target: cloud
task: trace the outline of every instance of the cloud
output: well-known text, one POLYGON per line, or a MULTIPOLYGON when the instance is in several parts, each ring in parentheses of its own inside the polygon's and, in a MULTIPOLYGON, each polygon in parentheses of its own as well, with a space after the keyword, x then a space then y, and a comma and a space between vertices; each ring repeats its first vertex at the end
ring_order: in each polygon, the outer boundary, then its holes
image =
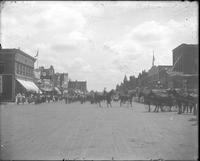
POLYGON ((44 65, 48 67, 53 64, 57 72, 68 72, 72 79, 88 80, 88 85, 89 89, 94 89, 103 90, 103 87, 112 88, 123 79, 124 74, 132 75, 136 75, 144 69, 148 70, 151 66, 153 50, 156 58, 156 65, 163 64, 171 64, 172 58, 172 49, 183 43, 198 43, 198 16, 197 5, 193 3, 143 2, 88 2, 53 2, 42 1, 40 2, 25 2, 7 3, 2 12, 2 46, 6 48, 20 48, 24 51, 33 56, 36 54, 37 49, 39 49, 39 65, 44 65))
POLYGON ((70 66, 68 66, 70 70, 70 71, 79 73, 82 72, 92 72, 93 71, 91 67, 83 58, 77 57, 73 59, 71 64, 68 65, 70 66))

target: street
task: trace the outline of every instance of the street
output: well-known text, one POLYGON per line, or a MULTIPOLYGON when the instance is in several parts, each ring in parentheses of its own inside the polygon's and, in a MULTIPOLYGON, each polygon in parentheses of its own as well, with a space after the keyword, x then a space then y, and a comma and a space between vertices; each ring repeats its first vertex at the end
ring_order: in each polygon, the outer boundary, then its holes
POLYGON ((157 159, 161 158, 165 160, 175 159, 180 160, 197 159, 198 155, 198 127, 196 117, 191 114, 186 114, 178 115, 177 112, 162 112, 156 113, 152 112, 148 113, 145 105, 134 102, 132 108, 126 105, 120 107, 118 102, 113 102, 113 108, 107 108, 105 103, 103 103, 104 108, 100 108, 96 105, 88 103, 82 105, 79 103, 65 104, 63 100, 59 102, 46 103, 35 105, 31 104, 21 105, 1 105, 0 113, 1 125, 1 159, 22 159, 26 160, 45 159, 112 159, 129 159, 133 160, 138 159, 157 159))

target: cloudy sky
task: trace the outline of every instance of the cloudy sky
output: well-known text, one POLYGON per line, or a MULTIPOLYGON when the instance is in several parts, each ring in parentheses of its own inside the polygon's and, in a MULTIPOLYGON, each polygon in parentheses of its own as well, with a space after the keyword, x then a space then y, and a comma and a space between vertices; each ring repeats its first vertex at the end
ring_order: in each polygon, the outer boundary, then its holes
POLYGON ((182 43, 194 44, 198 44, 198 7, 196 2, 138 2, 133 2, 129 1, 125 2, 115 1, 100 2, 90 1, 86 2, 82 1, 74 2, 76 1, 66 2, 62 1, 58 2, 54 1, 28 2, 6 2, 2 10, 1 17, 1 43, 3 48, 19 48, 30 55, 34 56, 39 48, 39 66, 43 66, 48 67, 52 64, 57 72, 69 72, 69 77, 73 80, 87 80, 88 89, 103 90, 104 86, 108 89, 115 88, 116 84, 121 82, 125 74, 128 76, 133 75, 137 76, 140 71, 150 69, 152 62, 152 55, 154 51, 156 65, 172 65, 172 50, 182 43))

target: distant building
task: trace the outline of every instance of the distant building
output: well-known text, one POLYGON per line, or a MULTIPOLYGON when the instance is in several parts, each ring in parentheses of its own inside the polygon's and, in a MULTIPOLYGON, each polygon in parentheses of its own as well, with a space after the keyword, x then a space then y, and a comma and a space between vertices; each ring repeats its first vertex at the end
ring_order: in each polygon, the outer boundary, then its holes
POLYGON ((57 87, 62 90, 67 90, 68 86, 68 73, 55 73, 54 78, 54 86, 57 87))
POLYGON ((15 101, 15 97, 17 93, 35 92, 39 92, 39 88, 35 85, 34 80, 34 76, 33 72, 34 68, 34 64, 36 60, 35 58, 27 54, 19 49, 0 49, 0 69, 1 85, 2 89, 0 95, 1 102, 2 101, 15 101))
POLYGON ((194 89, 197 89, 198 87, 198 74, 199 54, 198 56, 199 46, 196 44, 182 44, 172 50, 173 54, 173 68, 168 72, 169 76, 169 87, 174 88, 194 89))
POLYGON ((68 77, 68 73, 62 73, 60 77, 60 85, 63 90, 64 90, 68 89, 68 84, 69 80, 68 77))
POLYGON ((38 83, 38 85, 43 92, 47 91, 45 92, 53 91, 54 86, 55 74, 54 68, 52 65, 48 68, 45 68, 42 66, 37 69, 35 69, 35 73, 37 76, 35 77, 39 77, 40 75, 40 78, 37 83, 38 83))
POLYGON ((51 64, 50 68, 44 68, 43 66, 39 67, 39 68, 41 72, 41 79, 48 79, 53 80, 55 72, 54 69, 54 68, 51 64))
POLYGON ((69 81, 68 84, 68 90, 71 91, 72 90, 73 91, 77 91, 86 92, 87 90, 87 82, 85 81, 69 81))
POLYGON ((54 76, 53 80, 54 84, 54 86, 60 88, 61 87, 60 76, 61 78, 61 73, 55 73, 54 76))

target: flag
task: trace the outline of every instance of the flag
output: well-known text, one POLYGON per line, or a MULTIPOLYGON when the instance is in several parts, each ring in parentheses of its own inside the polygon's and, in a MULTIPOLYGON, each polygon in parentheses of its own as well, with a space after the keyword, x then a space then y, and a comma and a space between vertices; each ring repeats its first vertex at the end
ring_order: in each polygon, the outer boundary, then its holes
POLYGON ((33 57, 38 57, 39 50, 37 50, 37 52, 35 56, 33 57))

